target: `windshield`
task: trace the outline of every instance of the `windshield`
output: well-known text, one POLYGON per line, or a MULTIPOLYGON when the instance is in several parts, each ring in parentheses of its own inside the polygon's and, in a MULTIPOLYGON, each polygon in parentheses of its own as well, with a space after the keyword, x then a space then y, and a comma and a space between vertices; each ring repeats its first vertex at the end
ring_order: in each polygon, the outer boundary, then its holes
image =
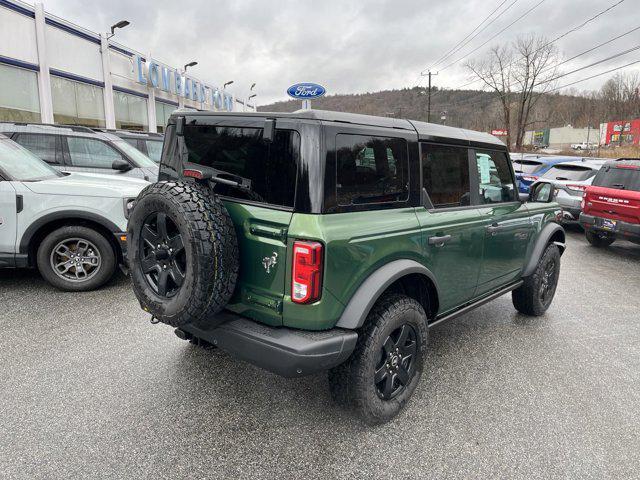
POLYGON ((149 158, 158 164, 160 162, 163 145, 163 140, 145 140, 146 144, 149 158))
POLYGON ((534 173, 542 164, 542 162, 533 161, 525 160, 519 160, 513 162, 515 172, 520 173, 534 173))
POLYGON ((156 167, 157 165, 155 162, 131 145, 123 140, 117 140, 112 142, 121 150, 140 167, 156 167))
POLYGON ((8 175, 12 180, 21 181, 36 181, 63 175, 30 152, 16 143, 8 139, 0 139, 0 169, 8 175))
POLYGON ((636 168, 610 168, 608 167, 601 170, 594 180, 593 185, 609 188, 627 190, 640 191, 640 169, 636 168))
POLYGON ((556 165, 544 174, 541 176, 544 178, 556 180, 565 180, 582 181, 587 179, 594 175, 595 171, 587 167, 576 166, 572 165, 556 165))

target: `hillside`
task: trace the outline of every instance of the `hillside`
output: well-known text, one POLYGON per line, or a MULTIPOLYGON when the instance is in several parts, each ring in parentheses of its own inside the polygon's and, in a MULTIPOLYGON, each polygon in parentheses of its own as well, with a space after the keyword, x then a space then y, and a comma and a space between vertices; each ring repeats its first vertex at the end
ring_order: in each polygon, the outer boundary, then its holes
MULTIPOLYGON (((398 117, 426 121, 427 117, 427 95, 423 94, 424 89, 417 87, 360 94, 332 95, 312 101, 312 107, 316 109, 398 117)), ((447 111, 445 124, 482 131, 488 131, 494 128, 504 128, 500 119, 500 110, 494 94, 473 90, 434 90, 432 94, 432 110, 431 121, 440 123, 440 112, 447 111)), ((593 127, 603 121, 613 120, 598 112, 603 110, 600 101, 585 96, 575 95, 547 94, 540 100, 532 118, 535 122, 528 129, 562 126, 570 124, 576 127, 585 127, 590 121, 593 127)), ((291 100, 258 107, 260 111, 292 112, 300 108, 301 101, 291 100)))

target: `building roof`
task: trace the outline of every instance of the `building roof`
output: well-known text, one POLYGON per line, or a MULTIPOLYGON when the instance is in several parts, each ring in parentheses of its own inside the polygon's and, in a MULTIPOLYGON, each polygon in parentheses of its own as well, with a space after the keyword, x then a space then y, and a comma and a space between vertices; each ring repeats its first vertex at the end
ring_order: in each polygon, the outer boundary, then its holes
POLYGON ((228 112, 194 111, 176 110, 171 116, 203 116, 274 117, 297 119, 309 119, 321 121, 328 121, 391 128, 402 130, 416 131, 420 140, 455 139, 465 144, 475 142, 505 147, 502 142, 490 134, 437 124, 403 119, 321 110, 299 110, 291 113, 285 112, 228 112))

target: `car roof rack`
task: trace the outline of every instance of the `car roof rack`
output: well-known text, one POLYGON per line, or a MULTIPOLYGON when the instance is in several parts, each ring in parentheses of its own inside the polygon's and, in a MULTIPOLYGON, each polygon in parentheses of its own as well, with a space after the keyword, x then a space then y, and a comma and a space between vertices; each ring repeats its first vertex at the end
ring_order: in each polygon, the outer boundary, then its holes
POLYGON ((52 124, 48 123, 28 122, 0 122, 0 123, 5 124, 9 124, 19 126, 34 126, 36 127, 41 126, 55 128, 62 128, 77 132, 89 133, 93 133, 93 129, 89 127, 77 125, 65 124, 52 124))

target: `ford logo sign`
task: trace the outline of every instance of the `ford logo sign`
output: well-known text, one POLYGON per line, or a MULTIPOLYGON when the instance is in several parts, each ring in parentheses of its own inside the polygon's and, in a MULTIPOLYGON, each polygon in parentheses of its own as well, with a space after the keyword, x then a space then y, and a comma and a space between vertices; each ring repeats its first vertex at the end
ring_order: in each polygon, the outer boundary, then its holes
POLYGON ((312 83, 299 83, 289 87, 287 90, 287 93, 290 97, 298 99, 307 99, 318 98, 324 96, 327 90, 322 86, 318 84, 312 83))

